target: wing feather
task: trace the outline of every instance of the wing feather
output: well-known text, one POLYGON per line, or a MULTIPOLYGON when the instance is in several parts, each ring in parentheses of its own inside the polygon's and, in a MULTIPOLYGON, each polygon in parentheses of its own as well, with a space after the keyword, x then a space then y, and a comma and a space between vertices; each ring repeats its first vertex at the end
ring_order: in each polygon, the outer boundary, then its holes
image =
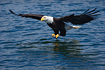
POLYGON ((96 8, 94 9, 90 11, 89 12, 90 9, 87 10, 83 13, 79 15, 74 15, 74 14, 67 16, 61 17, 60 20, 64 22, 71 22, 72 24, 79 25, 89 22, 95 19, 96 19, 97 14, 95 13, 97 13, 101 10, 95 11, 97 8, 96 8))
POLYGON ((45 15, 33 14, 15 14, 12 10, 8 10, 13 14, 18 16, 27 17, 25 18, 29 17, 27 18, 33 18, 38 20, 42 20, 40 19, 45 15))

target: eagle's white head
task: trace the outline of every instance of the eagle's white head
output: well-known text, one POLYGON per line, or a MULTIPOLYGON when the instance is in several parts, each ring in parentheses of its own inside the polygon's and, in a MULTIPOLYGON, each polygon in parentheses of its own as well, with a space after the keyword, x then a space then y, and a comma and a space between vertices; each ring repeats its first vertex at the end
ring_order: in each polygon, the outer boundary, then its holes
POLYGON ((41 19, 41 21, 45 21, 46 23, 51 24, 53 23, 53 17, 49 16, 43 16, 41 19))

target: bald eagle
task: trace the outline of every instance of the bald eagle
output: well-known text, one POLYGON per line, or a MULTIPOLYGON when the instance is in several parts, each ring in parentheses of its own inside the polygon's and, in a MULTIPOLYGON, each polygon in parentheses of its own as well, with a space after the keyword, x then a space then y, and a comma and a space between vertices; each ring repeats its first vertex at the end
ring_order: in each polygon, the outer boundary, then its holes
POLYGON ((42 15, 36 14, 15 14, 12 10, 8 10, 13 14, 19 16, 31 18, 39 20, 44 21, 48 24, 49 28, 50 26, 54 32, 52 35, 52 37, 55 37, 56 39, 60 36, 58 35, 63 36, 65 36, 67 31, 68 30, 72 28, 77 29, 81 27, 82 26, 72 26, 65 24, 71 22, 72 24, 77 25, 81 25, 85 23, 89 22, 95 19, 96 19, 97 14, 96 13, 100 11, 98 10, 96 11, 97 8, 96 8, 90 11, 89 10, 91 9, 88 9, 83 13, 79 15, 75 15, 73 14, 66 16, 58 18, 53 17, 49 16, 42 15))

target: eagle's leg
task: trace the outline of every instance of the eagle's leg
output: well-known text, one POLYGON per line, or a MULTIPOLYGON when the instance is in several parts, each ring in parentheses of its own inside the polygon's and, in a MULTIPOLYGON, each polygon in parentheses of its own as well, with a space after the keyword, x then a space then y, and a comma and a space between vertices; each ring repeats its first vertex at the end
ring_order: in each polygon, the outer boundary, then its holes
POLYGON ((59 36, 59 35, 58 33, 56 36, 56 40, 59 36))
POLYGON ((52 36, 53 37, 57 36, 53 33, 52 36))

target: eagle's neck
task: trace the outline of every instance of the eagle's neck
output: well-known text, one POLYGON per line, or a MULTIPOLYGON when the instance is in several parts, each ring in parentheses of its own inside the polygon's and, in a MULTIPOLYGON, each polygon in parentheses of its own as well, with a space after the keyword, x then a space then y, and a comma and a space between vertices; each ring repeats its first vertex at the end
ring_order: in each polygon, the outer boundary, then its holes
POLYGON ((49 16, 47 16, 45 22, 49 24, 52 24, 54 21, 53 17, 49 16))

